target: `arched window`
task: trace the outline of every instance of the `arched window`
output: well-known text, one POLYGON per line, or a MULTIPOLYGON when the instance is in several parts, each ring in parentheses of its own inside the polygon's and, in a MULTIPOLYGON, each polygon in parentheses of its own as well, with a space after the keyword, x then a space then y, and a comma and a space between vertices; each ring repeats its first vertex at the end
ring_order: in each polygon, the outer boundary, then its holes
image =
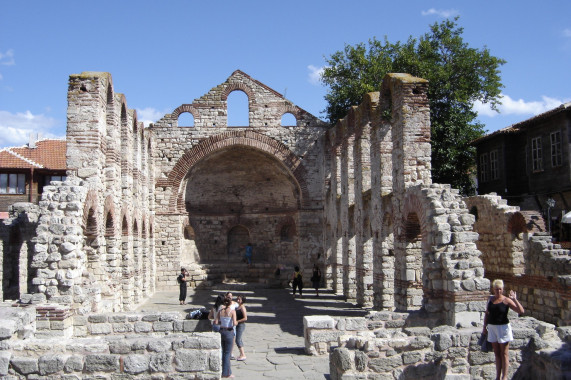
POLYGON ((281 122, 281 126, 295 126, 297 125, 297 121, 294 115, 290 113, 285 113, 282 115, 281 122))
POLYGON ((181 127, 194 127, 194 119, 193 115, 189 112, 184 112, 179 115, 178 120, 178 126, 181 127))
POLYGON ((249 108, 248 97, 243 91, 237 90, 230 93, 227 99, 227 109, 228 117, 227 126, 238 126, 245 127, 249 126, 249 108))
POLYGON ((105 236, 113 236, 114 232, 114 227, 113 218, 111 212, 108 212, 106 216, 105 229, 105 236))

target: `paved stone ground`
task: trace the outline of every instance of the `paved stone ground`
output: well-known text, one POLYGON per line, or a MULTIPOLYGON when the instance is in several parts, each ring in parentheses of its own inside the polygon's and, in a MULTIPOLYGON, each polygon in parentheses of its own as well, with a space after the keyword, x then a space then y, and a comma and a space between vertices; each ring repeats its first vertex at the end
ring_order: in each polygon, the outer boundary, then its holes
MULTIPOLYGON (((149 300, 139 307, 139 311, 182 311, 186 312, 212 305, 217 294, 231 291, 234 297, 239 294, 245 295, 247 299, 248 320, 243 337, 247 359, 246 361, 232 361, 232 371, 236 378, 253 380, 265 378, 288 379, 329 379, 329 367, 328 356, 319 357, 306 355, 304 349, 303 326, 303 317, 307 315, 324 315, 363 316, 366 311, 344 301, 330 291, 320 291, 320 297, 316 297, 314 289, 304 289, 304 298, 293 298, 289 289, 269 289, 249 284, 234 283, 230 284, 221 284, 209 289, 188 289, 187 305, 178 305, 178 291, 158 292, 149 300)), ((234 355, 238 357, 238 348, 234 346, 234 355)))

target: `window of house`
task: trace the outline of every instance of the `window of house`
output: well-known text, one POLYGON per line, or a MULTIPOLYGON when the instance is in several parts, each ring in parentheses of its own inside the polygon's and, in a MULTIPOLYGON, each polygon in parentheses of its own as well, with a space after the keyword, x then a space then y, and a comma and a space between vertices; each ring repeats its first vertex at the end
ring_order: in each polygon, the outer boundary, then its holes
POLYGON ((44 177, 44 184, 45 186, 50 185, 50 182, 53 181, 64 181, 66 180, 66 176, 64 175, 55 175, 49 176, 49 175, 44 177))
POLYGON ((489 179, 489 160, 488 153, 485 153, 480 155, 480 178, 481 182, 487 182, 489 179))
POLYGON ((532 166, 533 172, 536 172, 543 171, 542 156, 542 154, 541 137, 536 137, 531 140, 532 166))
POLYGON ((26 174, 8 173, 0 173, 0 194, 25 194, 26 180, 26 174))
POLYGON ((494 150, 489 153, 489 157, 490 173, 491 180, 495 180, 499 178, 498 161, 498 150, 494 150))
POLYGON ((551 161, 552 167, 557 167, 562 165, 562 159, 561 138, 561 134, 559 130, 550 134, 551 150, 551 161))

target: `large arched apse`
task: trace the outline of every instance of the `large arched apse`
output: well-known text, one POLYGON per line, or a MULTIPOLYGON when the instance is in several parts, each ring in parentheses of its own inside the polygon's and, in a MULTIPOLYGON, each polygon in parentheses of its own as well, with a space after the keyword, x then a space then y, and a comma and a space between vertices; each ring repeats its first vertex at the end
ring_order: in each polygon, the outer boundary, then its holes
MULTIPOLYGON (((250 147, 238 145, 219 150, 207 156, 194 165, 187 174, 184 196, 186 209, 189 216, 189 223, 193 228, 196 247, 201 264, 218 263, 230 266, 243 264, 244 248, 247 243, 253 244, 253 265, 286 265, 298 262, 298 211, 301 203, 299 185, 291 173, 279 160, 268 154, 250 147), (287 238, 284 238, 284 227, 287 231, 287 238)), ((273 276, 273 270, 266 271, 273 276)))

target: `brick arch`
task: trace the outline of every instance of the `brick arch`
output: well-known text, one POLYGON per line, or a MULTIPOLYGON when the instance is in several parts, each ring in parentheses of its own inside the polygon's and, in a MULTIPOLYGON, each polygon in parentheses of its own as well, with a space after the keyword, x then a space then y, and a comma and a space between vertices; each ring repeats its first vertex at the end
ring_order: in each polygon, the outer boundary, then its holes
POLYGON ((100 233, 99 232, 99 227, 100 223, 97 217, 98 203, 98 199, 96 191, 92 189, 88 193, 85 200, 84 205, 82 223, 82 227, 85 235, 89 222, 89 216, 91 210, 95 216, 95 224, 96 234, 100 233))
POLYGON ((249 104, 251 105, 255 103, 256 103, 255 95, 252 89, 244 84, 242 83, 229 83, 224 89, 221 95, 221 100, 223 101, 227 101, 227 99, 231 92, 238 90, 242 91, 243 92, 247 95, 249 104))
POLYGON ((125 203, 123 203, 121 215, 121 232, 123 236, 128 236, 131 234, 132 226, 131 219, 132 221, 131 215, 129 211, 128 205, 125 203), (126 225, 127 229, 125 232, 123 220, 124 221, 126 221, 126 225))
POLYGON ((507 227, 507 231, 512 234, 514 235, 518 235, 520 233, 529 232, 529 231, 525 217, 519 212, 515 212, 509 219, 507 227))
POLYGON ((300 121, 299 120, 302 116, 299 108, 291 104, 287 104, 280 105, 278 113, 279 111, 280 119, 284 114, 289 113, 293 115, 295 117, 296 121, 300 121))
POLYGON ((186 152, 178 161, 166 179, 158 180, 156 186, 159 187, 172 187, 169 203, 169 211, 185 213, 184 193, 180 187, 191 168, 204 158, 216 151, 234 146, 246 146, 254 148, 270 155, 280 161, 295 179, 299 187, 301 198, 299 207, 309 207, 309 197, 308 188, 306 180, 306 170, 299 158, 292 153, 286 145, 265 135, 249 130, 242 130, 238 131, 229 131, 216 135, 204 140, 186 152))
POLYGON ((105 200, 104 205, 103 212, 105 223, 105 236, 111 236, 115 234, 117 224, 116 217, 115 206, 112 195, 109 195, 105 200), (111 217, 111 221, 108 220, 107 217, 110 213, 111 217), (111 224, 112 230, 107 229, 111 224))
POLYGON ((417 219, 419 231, 418 232, 424 239, 427 235, 427 221, 428 223, 427 213, 428 205, 424 203, 418 195, 413 193, 409 193, 405 196, 402 216, 403 218, 399 221, 401 229, 400 229, 402 238, 407 240, 407 226, 413 226, 410 224, 414 221, 410 217, 410 215, 415 214, 417 219))
POLYGON ((275 231, 275 235, 279 237, 281 237, 284 228, 292 228, 290 229, 289 230, 289 237, 292 238, 298 233, 296 224, 294 219, 292 216, 288 216, 280 221, 276 226, 275 231))
POLYGON ((178 119, 181 114, 187 112, 193 115, 195 121, 199 118, 199 113, 197 109, 191 104, 183 104, 175 109, 171 114, 172 119, 178 119))
POLYGON ((140 237, 141 235, 142 221, 141 217, 140 212, 136 209, 132 217, 132 224, 131 222, 132 228, 132 233, 134 237, 140 237))

